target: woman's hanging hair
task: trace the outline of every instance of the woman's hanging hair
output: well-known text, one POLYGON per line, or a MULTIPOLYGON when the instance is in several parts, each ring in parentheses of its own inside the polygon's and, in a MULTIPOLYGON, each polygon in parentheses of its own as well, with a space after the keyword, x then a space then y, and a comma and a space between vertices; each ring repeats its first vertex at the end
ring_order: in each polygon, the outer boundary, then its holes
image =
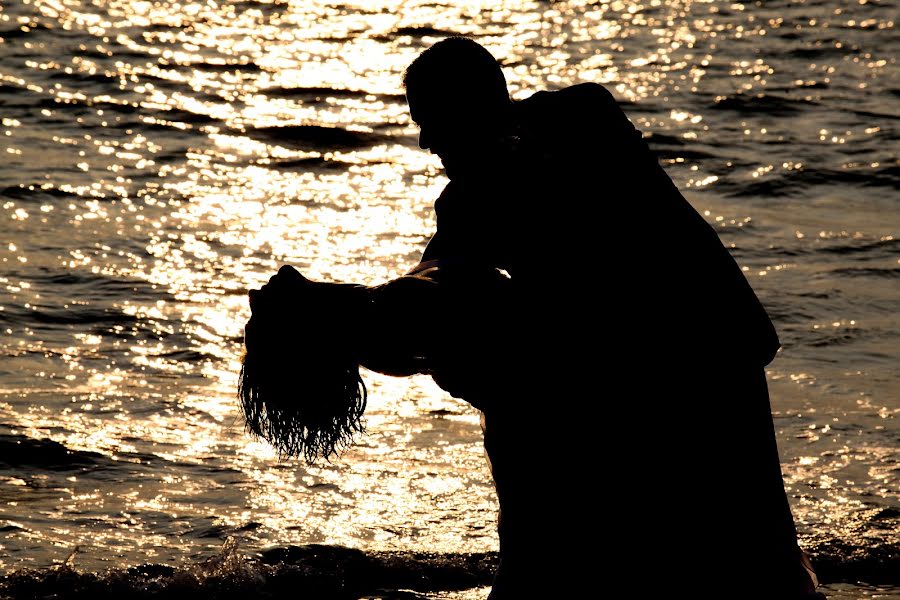
POLYGON ((292 271, 280 280, 279 289, 260 290, 255 300, 251 291, 252 315, 245 328, 246 353, 243 358, 239 384, 239 395, 247 429, 253 434, 271 443, 282 456, 303 456, 309 463, 335 456, 352 442, 354 436, 364 431, 363 416, 368 395, 353 350, 351 320, 366 291, 362 286, 311 283, 290 267, 284 267, 279 275, 292 271))

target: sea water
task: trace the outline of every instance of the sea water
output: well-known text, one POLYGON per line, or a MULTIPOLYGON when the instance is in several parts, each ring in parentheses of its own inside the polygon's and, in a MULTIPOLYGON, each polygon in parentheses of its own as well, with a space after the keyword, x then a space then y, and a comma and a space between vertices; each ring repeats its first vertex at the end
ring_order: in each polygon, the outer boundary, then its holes
MULTIPOLYGON (((402 71, 421 50, 448 34, 472 35, 500 60, 514 98, 587 81, 602 83, 614 94, 687 198, 715 226, 776 323, 784 347, 768 370, 784 478, 801 539, 836 598, 900 595, 897 556, 900 533, 900 221, 896 5, 891 1, 827 0, 755 2, 628 0, 607 2, 222 0, 2 0, 0 7, 0 565, 4 572, 63 564, 93 573, 145 564, 178 569, 290 545, 321 544, 377 552, 432 553, 437 559, 495 551, 497 506, 483 454, 478 412, 421 377, 395 379, 364 373, 370 392, 366 435, 331 465, 284 460, 243 430, 235 393, 249 288, 260 286, 284 263, 315 279, 375 284, 400 275, 416 263, 435 226, 432 203, 446 182, 437 158, 419 149, 401 86, 402 71)), ((604 198, 605 202, 640 202, 640 198, 604 198)), ((564 493, 572 482, 548 480, 564 493)))

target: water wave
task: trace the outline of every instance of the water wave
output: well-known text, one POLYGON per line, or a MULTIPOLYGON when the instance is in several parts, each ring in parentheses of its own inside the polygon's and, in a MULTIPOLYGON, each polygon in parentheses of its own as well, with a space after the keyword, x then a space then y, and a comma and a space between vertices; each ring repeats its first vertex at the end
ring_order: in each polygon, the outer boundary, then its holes
POLYGON ((138 317, 114 309, 106 308, 78 307, 78 310, 71 310, 63 306, 39 306, 31 305, 29 309, 18 310, 14 307, 3 311, 0 315, 0 322, 14 323, 19 322, 47 325, 63 325, 70 324, 93 325, 109 327, 117 325, 135 324, 139 321, 138 317))
MULTIPOLYGON (((851 186, 880 187, 892 189, 900 188, 900 168, 892 166, 879 167, 847 166, 843 168, 830 169, 826 168, 812 168, 789 171, 783 174, 772 174, 753 180, 737 180, 725 178, 717 182, 717 190, 728 196, 737 197, 775 197, 807 195, 812 187, 840 184, 851 186)), ((668 154, 687 157, 687 154, 676 152, 661 152, 657 149, 657 153, 664 156, 668 154)))
POLYGON ((262 138, 268 141, 305 148, 311 148, 319 150, 347 150, 364 148, 391 141, 391 136, 370 132, 351 130, 339 127, 333 127, 317 125, 286 125, 284 126, 258 127, 249 131, 249 135, 262 138))
MULTIPOLYGON (((229 538, 220 554, 202 561, 176 567, 157 564, 145 564, 129 568, 115 568, 102 573, 81 572, 76 569, 77 550, 62 564, 43 569, 21 569, 0 578, 0 598, 102 599, 107 598, 167 598, 177 594, 194 594, 207 599, 242 598, 314 598, 318 600, 355 600, 359 598, 407 599, 428 597, 428 593, 470 589, 490 585, 498 560, 497 553, 458 553, 368 552, 340 546, 313 545, 272 548, 251 557, 240 552, 233 538, 229 538)), ((818 547, 812 557, 821 583, 858 582, 891 586, 900 585, 900 558, 888 544, 862 547, 835 541, 818 547)))
POLYGON ((95 452, 71 449, 60 443, 47 439, 37 439, 14 433, 0 433, 0 468, 16 468, 43 469, 53 471, 79 469, 86 467, 96 467, 113 461, 103 454, 95 452))
POLYGON ((842 255, 861 254, 872 255, 878 257, 886 257, 892 255, 900 254, 900 238, 890 238, 874 240, 870 239, 850 239, 843 243, 833 246, 821 248, 819 252, 842 255))
POLYGON ((333 87, 293 87, 274 86, 261 89, 260 93, 272 98, 300 99, 305 102, 320 102, 330 99, 359 99, 371 96, 384 101, 405 102, 405 96, 396 94, 375 93, 363 90, 357 90, 333 87))
POLYGON ((439 554, 396 552, 364 552, 350 548, 316 545, 272 549, 252 558, 242 555, 233 540, 229 540, 220 554, 203 561, 179 567, 155 564, 146 564, 130 568, 112 569, 104 573, 81 572, 74 568, 78 553, 74 551, 63 564, 44 569, 23 569, 0 578, 0 598, 54 598, 58 599, 153 598, 181 597, 192 594, 209 599, 267 598, 272 599, 314 598, 318 600, 354 600, 362 597, 391 598, 422 598, 421 593, 448 590, 461 590, 489 584, 497 563, 496 553, 456 554, 439 554))
POLYGON ((819 103, 803 98, 791 98, 769 94, 760 93, 755 95, 737 94, 721 98, 709 107, 719 110, 728 110, 743 113, 766 114, 776 116, 791 116, 804 109, 816 106, 819 103))
POLYGON ((833 269, 831 273, 836 275, 848 277, 864 277, 893 278, 900 277, 900 268, 891 268, 861 267, 857 268, 851 267, 833 269))

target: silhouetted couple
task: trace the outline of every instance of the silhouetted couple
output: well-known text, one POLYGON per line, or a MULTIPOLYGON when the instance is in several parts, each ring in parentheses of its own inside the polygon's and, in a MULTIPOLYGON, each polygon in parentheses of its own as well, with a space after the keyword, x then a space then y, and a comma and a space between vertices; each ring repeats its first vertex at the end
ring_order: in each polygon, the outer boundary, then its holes
POLYGON ((802 559, 782 479, 764 371, 780 346, 773 326, 742 273, 713 230, 684 199, 612 97, 600 84, 584 84, 512 102, 499 63, 471 39, 449 38, 424 51, 407 70, 405 81, 411 116, 420 127, 420 146, 440 156, 450 181, 436 202, 437 228, 417 268, 403 278, 375 287, 310 282, 286 266, 261 290, 253 290, 241 393, 249 426, 288 453, 326 456, 350 441, 366 405, 358 364, 393 376, 427 372, 445 390, 484 411, 485 443, 500 503, 500 564, 490 599, 583 597, 802 598, 815 587, 802 559))

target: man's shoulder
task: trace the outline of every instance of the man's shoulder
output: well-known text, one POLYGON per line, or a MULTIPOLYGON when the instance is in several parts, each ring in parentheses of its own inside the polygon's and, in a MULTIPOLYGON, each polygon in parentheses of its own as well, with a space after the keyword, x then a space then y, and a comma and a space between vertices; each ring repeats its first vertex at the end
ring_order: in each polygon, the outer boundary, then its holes
POLYGON ((616 103, 613 95, 603 85, 593 82, 584 82, 586 83, 577 84, 560 89, 553 92, 564 98, 569 98, 583 100, 589 100, 616 103))
POLYGON ((579 106, 596 110, 605 107, 618 109, 618 104, 612 94, 601 84, 590 82, 586 82, 551 91, 539 91, 517 103, 520 109, 524 111, 571 108, 579 106))
POLYGON ((563 150, 568 157, 574 152, 579 152, 589 147, 589 155, 594 156, 599 152, 623 152, 635 142, 636 130, 609 91, 598 83, 583 83, 552 91, 540 91, 516 104, 518 125, 526 132, 543 148, 554 147, 563 150))

